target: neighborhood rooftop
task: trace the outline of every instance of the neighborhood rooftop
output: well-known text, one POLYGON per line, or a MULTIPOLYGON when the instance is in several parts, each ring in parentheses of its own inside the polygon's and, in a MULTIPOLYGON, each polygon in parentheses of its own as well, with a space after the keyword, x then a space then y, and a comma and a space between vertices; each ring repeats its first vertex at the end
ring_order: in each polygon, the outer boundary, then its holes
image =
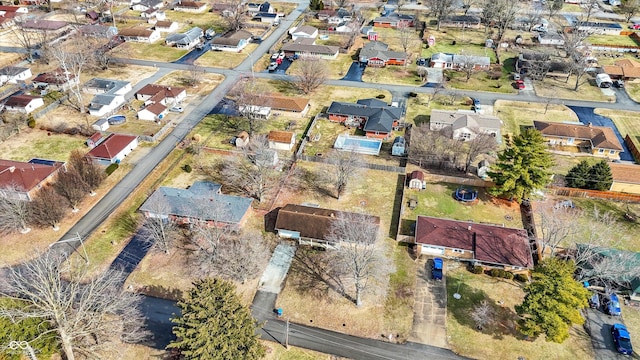
POLYGON ((601 148, 622 151, 623 149, 614 132, 610 127, 594 126, 590 124, 587 125, 574 123, 561 123, 538 121, 534 121, 534 127, 542 133, 543 135, 590 140, 593 148, 601 148))

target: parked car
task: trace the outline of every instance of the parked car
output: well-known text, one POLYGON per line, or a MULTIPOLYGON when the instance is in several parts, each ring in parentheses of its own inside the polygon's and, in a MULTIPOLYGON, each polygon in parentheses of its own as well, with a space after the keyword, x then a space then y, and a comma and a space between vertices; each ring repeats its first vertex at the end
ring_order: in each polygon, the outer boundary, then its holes
POLYGON ((482 110, 481 109, 481 105, 479 100, 475 98, 471 98, 473 106, 473 110, 478 111, 482 110))
POLYGON ((272 72, 276 70, 278 66, 278 63, 276 62, 271 62, 268 67, 268 71, 272 72))
POLYGON ((515 83, 515 87, 519 90, 521 90, 525 89, 525 85, 523 80, 517 80, 515 83))
POLYGON ((590 308, 597 309, 601 308, 600 307, 600 297, 598 293, 594 293, 588 300, 590 308))
POLYGON ((281 60, 285 58, 285 53, 282 51, 278 54, 277 59, 279 59, 281 60))
POLYGON ((271 56, 271 60, 274 61, 278 58, 279 54, 280 53, 275 52, 277 53, 272 54, 271 56))
POLYGON ((169 111, 174 112, 181 113, 185 110, 180 106, 174 106, 169 109, 169 111))
POLYGON ((629 28, 635 30, 640 30, 640 23, 635 23, 631 25, 630 24, 629 28))
POLYGON ((432 278, 434 280, 442 280, 443 274, 443 260, 440 258, 434 258, 431 270, 432 278))
POLYGON ((619 79, 618 80, 614 80, 613 85, 614 87, 619 88, 624 88, 624 81, 619 79))
POLYGON ((416 60, 416 65, 421 66, 426 66, 427 64, 427 59, 425 58, 420 58, 416 60))
POLYGON ((621 310, 618 298, 616 294, 606 294, 603 300, 605 311, 608 315, 615 316, 621 316, 621 310))
POLYGON ((629 333, 625 325, 618 323, 611 325, 611 332, 615 347, 618 352, 625 355, 632 355, 633 351, 629 333))

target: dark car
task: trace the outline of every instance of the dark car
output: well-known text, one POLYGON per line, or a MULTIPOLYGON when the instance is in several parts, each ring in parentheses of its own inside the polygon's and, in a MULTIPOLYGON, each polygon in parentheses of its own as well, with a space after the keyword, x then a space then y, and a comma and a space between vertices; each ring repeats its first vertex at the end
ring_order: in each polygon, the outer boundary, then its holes
POLYGON ((617 324, 612 325, 611 330, 612 337, 617 351, 622 354, 627 355, 631 355, 633 352, 632 345, 630 339, 630 335, 625 325, 619 323, 615 323, 617 324))
POLYGON ((604 304, 605 311, 608 315, 615 316, 621 316, 621 310, 619 302, 619 300, 616 294, 607 294, 604 298, 603 304, 604 304))
POLYGON ((475 98, 471 98, 473 105, 473 110, 478 111, 482 110, 481 109, 480 101, 479 100, 475 98))
POLYGON ((622 80, 614 80, 613 85, 614 87, 619 88, 624 88, 624 81, 622 80))
POLYGON ((432 279, 437 280, 442 280, 443 274, 443 270, 442 272, 443 266, 443 260, 440 258, 434 258, 433 261, 432 267, 431 269, 432 279))

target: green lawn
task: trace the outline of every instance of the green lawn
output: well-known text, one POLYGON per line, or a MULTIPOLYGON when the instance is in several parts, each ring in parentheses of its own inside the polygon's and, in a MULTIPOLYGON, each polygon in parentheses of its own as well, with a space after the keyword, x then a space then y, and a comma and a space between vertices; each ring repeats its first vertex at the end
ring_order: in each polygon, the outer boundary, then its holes
POLYGON ((456 110, 470 106, 466 104, 467 98, 460 97, 455 101, 453 105, 448 105, 445 100, 448 100, 443 96, 436 96, 436 98, 431 101, 431 94, 417 94, 417 96, 408 100, 407 111, 405 117, 406 121, 413 124, 418 125, 429 122, 431 110, 435 109, 452 110, 456 110))
POLYGON ((185 55, 189 51, 165 45, 164 40, 160 40, 152 44, 125 42, 114 49, 111 53, 115 56, 125 56, 132 58, 146 60, 153 60, 165 62, 169 62, 174 61, 185 55))
POLYGON ((570 332, 570 338, 561 344, 545 341, 543 337, 530 341, 524 339, 517 331, 516 327, 517 315, 513 307, 523 300, 524 294, 519 283, 509 280, 493 278, 486 275, 475 275, 462 268, 448 271, 446 284, 447 288, 447 333, 449 345, 453 351, 461 355, 479 359, 516 359, 521 356, 529 360, 565 359, 593 359, 592 346, 588 334, 579 326, 574 326, 570 332), (486 300, 492 307, 494 312, 493 321, 481 331, 477 330, 469 314, 482 300, 486 300), (461 299, 454 299, 453 294, 457 292, 461 295, 461 299))
POLYGON ((0 143, 0 151, 5 159, 20 161, 27 161, 32 158, 42 158, 61 161, 67 161, 70 153, 73 149, 83 148, 86 137, 52 133, 48 136, 48 132, 33 129, 26 131, 37 135, 31 136, 29 140, 16 144, 12 142, 0 143))
POLYGON ((640 116, 640 112, 604 109, 596 109, 595 113, 612 119, 617 128, 623 137, 629 135, 639 149, 640 147, 640 122, 638 122, 638 116, 640 116))
POLYGON ((613 45, 636 46, 640 45, 633 39, 629 36, 613 35, 591 35, 584 40, 591 44, 600 44, 613 45))
POLYGON ((537 95, 554 99, 577 99, 599 101, 615 101, 615 96, 611 97, 607 96, 602 93, 601 89, 596 86, 594 78, 587 74, 582 77, 577 91, 574 90, 575 86, 576 78, 574 75, 570 76, 568 80, 552 78, 547 77, 542 81, 535 81, 534 84, 535 91, 537 95))
POLYGON ((515 203, 511 204, 497 200, 489 195, 481 188, 476 188, 479 192, 478 201, 470 204, 455 200, 454 193, 460 185, 444 183, 428 183, 425 190, 420 191, 416 190, 405 189, 401 226, 403 234, 408 234, 418 215, 428 216, 481 223, 498 224, 513 228, 521 228, 522 224, 519 207, 515 203), (412 210, 407 206, 411 198, 417 200, 417 207, 412 210))
POLYGON ((234 68, 247 58, 254 51, 258 44, 250 44, 240 53, 235 52, 217 51, 208 51, 196 60, 196 65, 207 67, 214 67, 230 69, 234 68))
POLYGON ((555 101, 548 103, 536 103, 499 100, 494 103, 494 114, 502 120, 503 124, 503 135, 510 133, 518 135, 522 126, 532 126, 534 120, 557 122, 564 122, 568 121, 577 122, 578 120, 577 115, 570 109, 564 105, 559 104, 555 101))

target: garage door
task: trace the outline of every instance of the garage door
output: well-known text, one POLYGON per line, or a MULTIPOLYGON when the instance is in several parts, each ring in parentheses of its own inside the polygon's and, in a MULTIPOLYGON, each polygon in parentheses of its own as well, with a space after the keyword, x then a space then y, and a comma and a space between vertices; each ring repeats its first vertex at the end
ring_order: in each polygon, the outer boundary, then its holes
POLYGON ((421 252, 423 254, 443 255, 444 253, 444 248, 442 247, 426 245, 422 245, 421 252))

